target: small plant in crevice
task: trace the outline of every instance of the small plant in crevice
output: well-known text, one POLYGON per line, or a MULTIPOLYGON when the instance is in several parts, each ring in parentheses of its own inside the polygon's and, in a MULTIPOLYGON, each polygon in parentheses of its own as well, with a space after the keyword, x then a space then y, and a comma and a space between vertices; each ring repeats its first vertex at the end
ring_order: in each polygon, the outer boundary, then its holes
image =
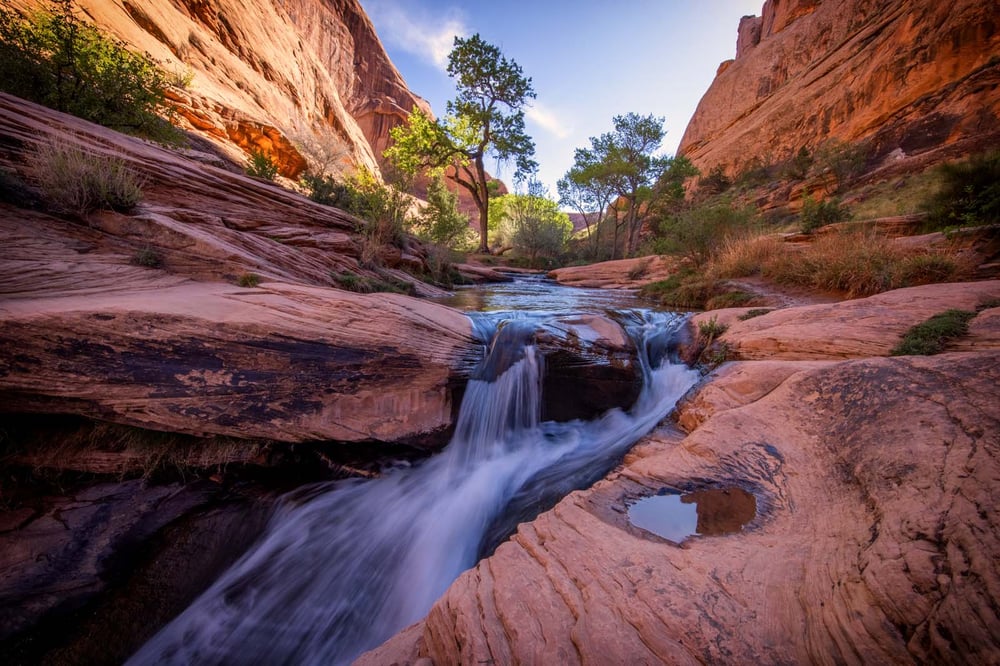
POLYGON ((40 143, 34 152, 26 157, 28 169, 40 192, 44 206, 54 212, 82 216, 100 209, 129 212, 142 200, 144 179, 124 158, 113 155, 100 155, 88 152, 74 145, 51 140, 40 143))
POLYGON ((247 288, 253 288, 259 285, 261 280, 260 276, 254 273, 247 272, 239 276, 238 281, 239 286, 247 288))
POLYGON ((382 292, 389 293, 398 293, 406 295, 412 295, 416 294, 414 284, 388 277, 381 279, 345 272, 331 271, 331 279, 338 288, 349 291, 366 294, 382 292))
POLYGON ((967 335, 969 322, 977 313, 956 309, 951 309, 935 315, 925 321, 910 328, 903 336, 901 341, 891 350, 890 355, 894 356, 909 355, 932 355, 942 352, 950 341, 967 335))
POLYGON ((738 319, 744 321, 764 315, 772 312, 772 309, 764 308, 754 308, 739 316, 738 319))
POLYGON ((161 268, 164 263, 163 255, 157 249, 147 245, 139 250, 132 256, 131 263, 140 266, 151 268, 161 268))
POLYGON ((714 315, 710 320, 698 322, 698 332, 700 340, 703 341, 706 346, 711 344, 717 338, 728 330, 728 326, 719 322, 714 315))
POLYGON ((278 173, 278 165, 274 159, 264 151, 255 149, 250 154, 245 170, 248 175, 274 181, 278 173))

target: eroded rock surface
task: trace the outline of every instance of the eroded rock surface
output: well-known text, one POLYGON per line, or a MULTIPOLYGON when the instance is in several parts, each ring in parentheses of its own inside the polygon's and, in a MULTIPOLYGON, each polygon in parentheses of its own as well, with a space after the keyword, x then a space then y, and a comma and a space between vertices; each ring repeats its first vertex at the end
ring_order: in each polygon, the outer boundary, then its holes
POLYGON ((360 659, 359 664, 412 663, 427 656, 435 663, 728 663, 892 662, 991 663, 1000 649, 1000 620, 995 611, 998 593, 998 531, 992 516, 995 480, 1000 472, 1000 408, 994 394, 1000 371, 998 351, 932 357, 860 360, 819 367, 787 361, 788 375, 764 396, 748 396, 743 405, 723 404, 681 442, 667 433, 652 435, 615 475, 562 501, 555 509, 520 527, 516 536, 455 583, 424 620, 360 659), (758 515, 739 535, 690 537, 681 547, 628 524, 624 511, 629 502, 665 487, 685 491, 734 485, 755 494, 758 515))
POLYGON ((752 360, 724 364, 679 404, 676 420, 687 436, 666 424, 632 448, 622 467, 588 490, 576 492, 530 523, 454 583, 424 619, 358 660, 358 664, 548 663, 994 663, 1000 653, 1000 565, 993 555, 1000 546, 1000 531, 993 517, 1000 466, 1000 404, 995 396, 1000 370, 995 308, 983 309, 950 353, 935 356, 881 358, 909 326, 949 307, 972 309, 996 296, 997 282, 919 287, 833 305, 800 306, 736 323, 737 310, 698 316, 734 315, 729 341, 740 350, 754 349, 752 360), (734 487, 753 494, 757 514, 739 533, 719 536, 697 535, 675 543, 629 524, 626 509, 640 498, 664 492, 683 493, 734 487), (784 342, 814 324, 817 330, 797 342, 742 347, 754 323, 784 342), (861 332, 846 336, 848 320, 861 332))
POLYGON ((587 265, 566 267, 553 270, 548 275, 561 284, 577 287, 598 288, 637 288, 649 283, 664 279, 677 271, 678 263, 674 258, 660 256, 641 257, 601 262, 587 265))
MULTIPOLYGON (((833 303, 781 309, 744 321, 738 319, 748 308, 733 308, 699 314, 692 318, 693 327, 713 318, 730 328, 718 339, 728 345, 730 357, 749 360, 770 359, 806 360, 858 358, 888 355, 909 328, 949 309, 975 311, 983 304, 1000 298, 1000 280, 977 282, 928 285, 896 290, 865 298, 833 303)), ((980 313, 969 325, 979 341, 977 348, 996 348, 995 332, 986 320, 994 320, 994 308, 980 313)), ((957 340, 955 346, 969 348, 969 341, 957 340)))

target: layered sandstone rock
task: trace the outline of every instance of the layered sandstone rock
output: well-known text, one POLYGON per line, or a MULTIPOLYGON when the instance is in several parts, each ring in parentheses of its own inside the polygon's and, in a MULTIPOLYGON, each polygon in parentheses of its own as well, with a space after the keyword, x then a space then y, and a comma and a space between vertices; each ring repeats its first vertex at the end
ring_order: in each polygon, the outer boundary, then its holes
MULTIPOLYGON (((75 4, 98 26, 161 62, 168 72, 193 75, 187 89, 174 89, 172 96, 187 127, 226 147, 239 162, 251 150, 261 150, 278 160, 282 174, 294 178, 305 168, 307 155, 336 171, 362 164, 376 172, 392 126, 401 123, 415 105, 429 111, 428 104, 410 91, 384 51, 370 21, 357 0, 224 0, 208 3, 191 0, 130 0, 121 4, 94 0, 78 0, 75 4)), ((13 6, 31 11, 42 5, 38 0, 15 0, 13 6)))
POLYGON ((731 175, 755 159, 765 164, 791 158, 803 145, 811 150, 832 139, 848 142, 871 140, 871 167, 883 159, 920 161, 920 168, 926 167, 926 156, 939 152, 941 158, 986 148, 1000 136, 1000 64, 994 56, 1000 49, 1000 36, 994 3, 981 0, 961 0, 945 4, 929 0, 879 0, 875 2, 856 0, 766 0, 761 17, 745 17, 739 24, 736 59, 721 69, 701 101, 684 134, 679 149, 704 172, 721 164, 731 175))
POLYGON ((577 287, 618 289, 623 288, 636 288, 668 277, 677 271, 679 264, 677 260, 662 256, 647 256, 602 262, 581 266, 573 266, 556 269, 550 272, 549 276, 561 284, 577 287))
MULTIPOLYGON (((1000 349, 979 336, 962 352, 930 357, 875 358, 845 361, 760 360, 726 364, 681 405, 679 422, 691 432, 685 437, 664 426, 637 445, 619 470, 587 491, 576 492, 520 530, 490 557, 460 577, 424 619, 358 660, 357 664, 581 663, 992 663, 1000 652, 1000 568, 995 557, 1000 535, 992 515, 994 479, 1000 472, 1000 408, 994 388, 1000 379, 1000 349), (752 494, 756 515, 733 534, 669 540, 630 524, 626 511, 638 499, 663 492, 686 493, 691 500, 707 489, 728 489, 733 496, 752 494)), ((913 292, 880 311, 887 318, 907 308, 913 292)), ((956 305, 970 297, 955 288, 956 305)), ((705 509, 726 512, 725 501, 705 509)))
POLYGON ((445 429, 451 424, 451 384, 479 351, 467 317, 451 309, 399 295, 360 295, 333 288, 333 275, 343 272, 380 279, 392 274, 413 281, 419 290, 433 289, 397 270, 383 274, 361 266, 362 245, 353 218, 269 183, 209 166, 151 144, 0 94, 0 125, 5 146, 19 146, 0 155, 0 164, 32 182, 23 160, 53 142, 78 146, 96 160, 117 155, 145 178, 145 200, 131 214, 95 213, 84 219, 57 218, 45 212, 0 204, 5 253, 0 261, 0 402, 5 412, 34 411, 78 414, 142 427, 199 435, 215 434, 281 440, 399 440, 445 429), (136 254, 148 249, 158 253, 163 266, 151 269, 132 263, 136 254), (257 276, 258 287, 240 287, 238 277, 257 276))
MULTIPOLYGON (((888 355, 909 328, 949 309, 973 311, 1000 298, 1000 281, 928 285, 896 290, 861 299, 775 310, 765 315, 742 321, 738 319, 748 308, 737 308, 701 313, 692 318, 692 327, 714 318, 729 329, 718 339, 727 344, 731 357, 746 360, 776 359, 797 360, 827 360, 888 355)), ((973 321, 974 329, 984 344, 992 338, 985 322, 991 321, 996 307, 981 312, 973 321)))

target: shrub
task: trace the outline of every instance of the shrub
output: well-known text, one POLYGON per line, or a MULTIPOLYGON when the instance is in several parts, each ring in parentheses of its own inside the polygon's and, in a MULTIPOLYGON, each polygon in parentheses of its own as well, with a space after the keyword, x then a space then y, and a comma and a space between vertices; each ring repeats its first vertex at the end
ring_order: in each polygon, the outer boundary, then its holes
POLYGON ((923 323, 911 327, 904 335, 900 343, 889 353, 894 356, 905 355, 930 355, 940 353, 951 340, 964 336, 968 331, 968 322, 974 317, 976 313, 955 309, 951 309, 933 316, 923 323))
POLYGON ((963 162, 940 165, 939 170, 941 185, 940 190, 926 199, 922 207, 928 214, 928 224, 930 229, 939 229, 954 226, 973 226, 1000 222, 1000 150, 973 157, 963 162))
POLYGON ((308 172, 302 176, 300 183, 307 191, 307 196, 314 202, 347 210, 351 209, 350 196, 350 191, 346 184, 336 180, 333 176, 326 174, 319 175, 308 172))
POLYGON ((627 275, 628 279, 633 281, 638 280, 645 276, 648 272, 650 263, 648 260, 635 266, 628 271, 627 275))
POLYGON ((129 51, 124 43, 107 37, 77 17, 73 10, 74 0, 53 0, 51 12, 37 12, 25 19, 8 9, 0 9, 0 89, 13 94, 115 129, 176 144, 183 135, 157 114, 168 112, 165 94, 169 79, 150 56, 129 51))
POLYGON ((245 170, 248 175, 255 177, 263 178, 267 180, 274 180, 278 174, 278 166, 274 159, 262 150, 255 149, 251 153, 245 170))
POLYGON ((159 268, 163 266, 164 260, 162 255, 157 249, 150 246, 145 246, 136 252, 133 256, 131 262, 136 265, 152 268, 159 268))
POLYGON ((802 232, 809 233, 823 226, 849 219, 850 215, 849 211, 841 205, 839 200, 835 198, 817 201, 810 195, 806 195, 803 200, 803 206, 800 217, 802 232))
POLYGON ((765 315, 771 312, 773 310, 766 308, 754 308, 739 316, 738 319, 744 321, 761 316, 765 315))
POLYGON ((810 152, 807 147, 802 146, 796 154, 785 165, 782 171, 782 175, 786 178, 793 180, 801 180, 805 179, 814 162, 814 157, 810 152))
POLYGON ((471 235, 468 216, 459 212, 457 206, 457 195, 449 190, 440 175, 436 175, 429 184, 427 190, 427 206, 419 216, 417 223, 420 236, 434 243, 447 247, 462 247, 471 245, 470 239, 471 235))
POLYGON ((736 209, 726 202, 719 202, 685 210, 660 222, 659 229, 663 242, 659 247, 669 253, 681 255, 688 258, 697 266, 701 266, 711 258, 722 245, 726 238, 745 230, 750 223, 751 213, 746 209, 736 209))
POLYGON ((41 192, 45 206, 54 212, 83 216, 98 209, 108 209, 123 212, 131 211, 141 200, 143 179, 123 158, 88 153, 71 144, 50 141, 39 144, 35 153, 27 158, 28 167, 41 192))
POLYGON ((713 316, 710 320, 699 322, 698 326, 699 330, 699 336, 705 345, 709 345, 716 338, 722 335, 728 328, 725 324, 722 324, 717 321, 717 317, 713 316))
POLYGON ((415 292, 414 284, 390 278, 380 279, 349 273, 339 273, 331 270, 331 278, 336 286, 345 290, 364 294, 381 292, 398 293, 412 296, 415 292))
POLYGON ((698 188, 707 194, 721 194, 730 188, 732 184, 731 180, 726 174, 723 165, 717 165, 711 169, 707 175, 701 177, 698 181, 698 188))
POLYGON ((827 142, 816 153, 816 161, 821 168, 832 173, 836 179, 838 191, 842 189, 851 181, 861 174, 864 170, 868 149, 867 144, 861 142, 849 143, 834 139, 827 142))
POLYGON ((253 288, 259 285, 261 280, 260 276, 254 273, 245 273, 239 276, 238 281, 239 286, 247 288, 253 288))

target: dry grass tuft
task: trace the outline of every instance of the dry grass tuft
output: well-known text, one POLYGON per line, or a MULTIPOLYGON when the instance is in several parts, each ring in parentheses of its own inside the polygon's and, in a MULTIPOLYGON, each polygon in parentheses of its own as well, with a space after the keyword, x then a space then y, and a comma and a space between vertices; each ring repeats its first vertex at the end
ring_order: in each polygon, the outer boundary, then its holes
POLYGON ((76 146, 51 140, 39 144, 37 150, 27 158, 27 163, 32 179, 36 182, 46 206, 55 212, 81 216, 100 209, 107 209, 123 212, 131 211, 142 199, 143 178, 125 159, 115 156, 103 156, 89 153, 76 146))

